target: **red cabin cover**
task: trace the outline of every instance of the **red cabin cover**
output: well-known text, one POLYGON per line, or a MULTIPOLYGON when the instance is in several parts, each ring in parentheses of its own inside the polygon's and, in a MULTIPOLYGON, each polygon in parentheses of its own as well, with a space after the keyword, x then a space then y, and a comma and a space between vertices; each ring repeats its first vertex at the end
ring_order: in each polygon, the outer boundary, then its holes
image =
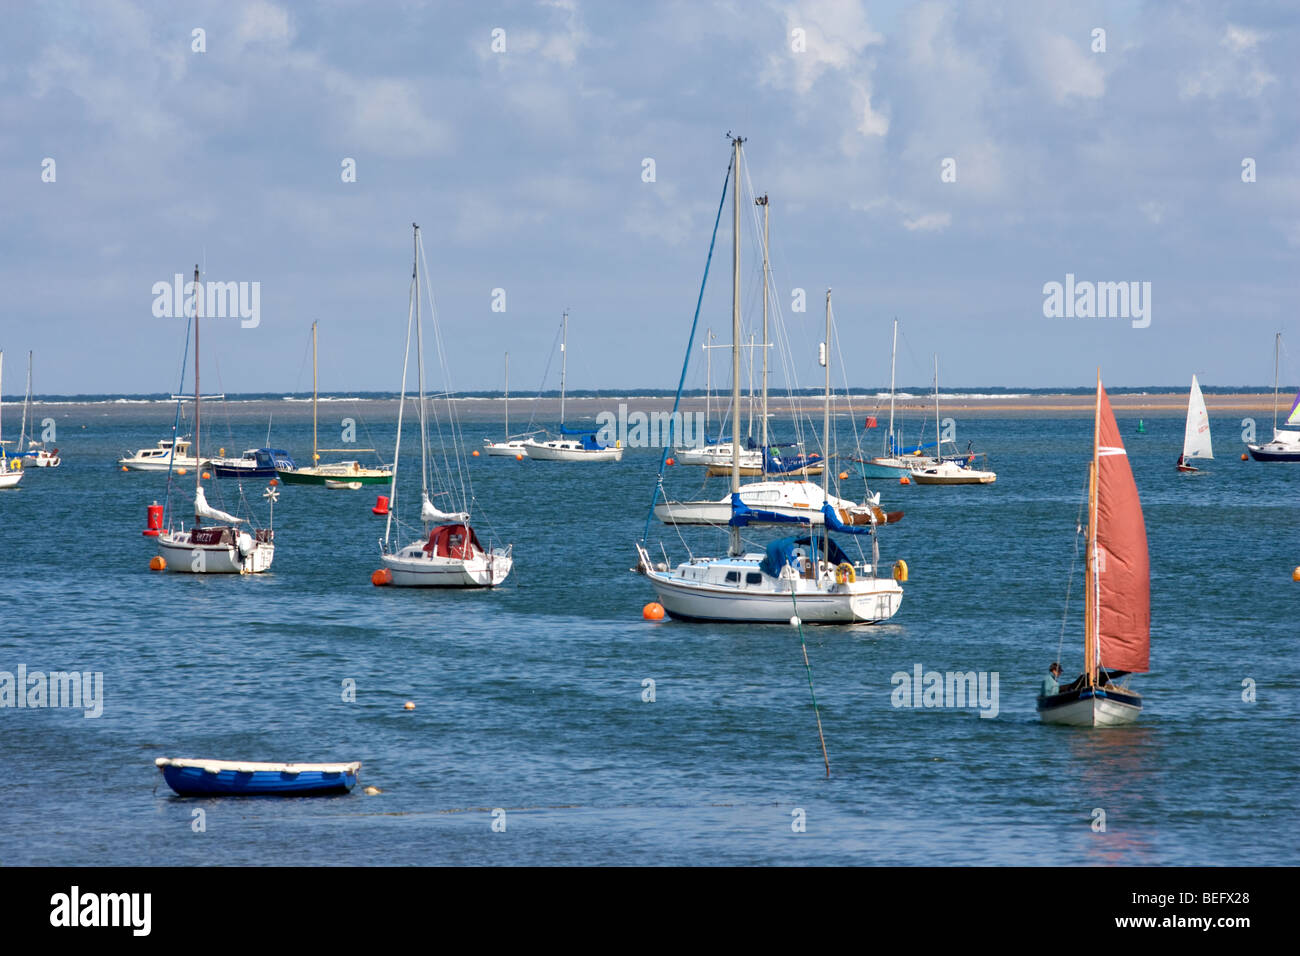
POLYGON ((1140 500, 1126 451, 1106 393, 1098 384, 1099 410, 1097 440, 1097 557, 1098 633, 1101 665, 1109 670, 1147 672, 1149 664, 1150 595, 1148 544, 1140 500))
POLYGON ((436 527, 432 530, 428 541, 423 549, 428 554, 462 560, 471 558, 475 552, 483 551, 473 530, 465 524, 453 524, 436 527))

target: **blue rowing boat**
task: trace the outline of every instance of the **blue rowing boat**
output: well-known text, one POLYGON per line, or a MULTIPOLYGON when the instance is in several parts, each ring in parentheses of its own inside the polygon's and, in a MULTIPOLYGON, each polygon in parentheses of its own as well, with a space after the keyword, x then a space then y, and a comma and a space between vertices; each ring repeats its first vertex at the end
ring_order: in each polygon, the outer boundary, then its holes
POLYGON ((284 763, 158 758, 155 762, 168 785, 180 796, 302 796, 346 793, 355 786, 361 763, 284 763))

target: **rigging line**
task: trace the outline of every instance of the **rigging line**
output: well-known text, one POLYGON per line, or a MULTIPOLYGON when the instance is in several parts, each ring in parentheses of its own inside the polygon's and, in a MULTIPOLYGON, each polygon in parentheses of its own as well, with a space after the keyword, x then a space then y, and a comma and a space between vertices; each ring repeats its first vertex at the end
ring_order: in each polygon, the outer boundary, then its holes
POLYGON ((828 780, 830 776, 829 760, 820 715, 820 710, 816 700, 811 671, 801 619, 798 614, 797 601, 795 589, 796 581, 792 579, 791 584, 792 606, 794 610, 794 618, 797 623, 803 657, 813 706, 816 718, 817 728, 825 765, 828 780))
MULTIPOLYGON (((383 543, 384 547, 388 547, 393 523, 396 515, 398 498, 396 492, 396 486, 405 401, 407 374, 409 366, 410 343, 414 314, 415 277, 413 273, 409 286, 408 311, 408 320, 397 424, 392 474, 390 485, 390 503, 383 543)), ((398 522, 400 534, 401 526, 399 518, 398 522)))
POLYGON ((187 322, 185 338, 182 353, 179 384, 177 393, 178 397, 172 431, 172 443, 168 466, 164 505, 165 515, 170 512, 170 502, 172 490, 172 480, 177 452, 178 432, 183 403, 180 397, 184 394, 185 372, 187 366, 188 350, 188 344, 193 320, 193 316, 187 316, 187 322))
POLYGON ((533 429, 536 416, 536 407, 544 391, 556 350, 556 346, 560 341, 562 325, 557 325, 551 348, 548 355, 541 382, 537 393, 534 398, 527 427, 532 434, 536 434, 538 430, 533 429))
MULTIPOLYGON (((690 333, 672 411, 673 417, 669 421, 675 420, 679 407, 683 388, 693 349, 701 307, 721 216, 726 198, 728 185, 732 178, 734 159, 729 161, 716 216, 690 333)), ((662 451, 657 480, 643 530, 642 543, 646 543, 655 505, 662 487, 666 460, 672 444, 667 442, 662 451)))
POLYGON ((1055 661, 1060 662, 1069 613, 1069 604, 1079 549, 1079 540, 1082 535, 1082 518, 1084 509, 1087 504, 1087 487, 1085 482, 1083 494, 1076 517, 1076 531, 1074 537, 1074 548, 1069 576, 1067 580, 1067 589, 1061 629, 1055 661))

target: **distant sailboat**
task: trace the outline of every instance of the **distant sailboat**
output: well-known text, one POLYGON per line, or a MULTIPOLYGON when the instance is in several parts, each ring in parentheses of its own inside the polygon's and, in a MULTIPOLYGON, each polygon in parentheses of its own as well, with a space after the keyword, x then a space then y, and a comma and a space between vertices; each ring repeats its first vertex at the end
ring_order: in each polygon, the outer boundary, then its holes
MULTIPOLYGON (((18 449, 24 467, 49 468, 61 465, 61 457, 57 448, 47 449, 43 441, 38 443, 35 439, 28 440, 27 426, 32 402, 32 352, 29 351, 27 370, 26 394, 18 449)), ((35 430, 35 421, 32 417, 33 433, 35 430)))
POLYGON ((531 438, 525 441, 523 445, 527 457, 538 460, 576 462, 591 462, 622 461, 623 448, 618 441, 612 446, 601 442, 598 437, 598 430, 571 429, 566 427, 564 414, 567 364, 567 310, 562 318, 561 367, 560 438, 542 441, 531 438))
MULTIPOLYGON (((1279 357, 1281 341, 1281 332, 1276 334, 1275 349, 1274 427, 1272 441, 1261 444, 1248 444, 1247 448, 1253 458, 1258 461, 1300 461, 1300 431, 1278 429, 1278 419, 1279 357)), ((1287 417, 1284 421, 1285 425, 1300 429, 1300 393, 1298 393, 1287 417)))
POLYGON ((526 454, 525 441, 521 439, 511 439, 509 431, 509 354, 505 353, 505 439, 500 442, 493 442, 488 438, 483 439, 485 453, 489 456, 506 457, 515 457, 526 454))
POLYGON ((936 426, 936 450, 941 453, 937 461, 923 466, 913 466, 912 480, 921 485, 941 485, 990 484, 996 481, 996 473, 988 470, 974 469, 973 464, 976 455, 971 454, 967 460, 942 457, 943 444, 940 434, 940 420, 938 366, 938 357, 936 353, 935 358, 935 404, 936 426))
POLYGON ((1134 723, 1142 710, 1141 695, 1127 687, 1126 675, 1148 671, 1150 632, 1150 593, 1147 539, 1140 500, 1122 438, 1098 373, 1094 433, 1094 451, 1090 465, 1085 584, 1084 674, 1054 695, 1039 697, 1037 706, 1043 722, 1076 726, 1110 726, 1134 723))
POLYGON ((1213 459, 1208 413, 1197 378, 1193 375, 1189 397, 1183 449, 1176 466, 1180 472, 1196 472, 1200 470, 1187 463, 1195 459, 1213 459))

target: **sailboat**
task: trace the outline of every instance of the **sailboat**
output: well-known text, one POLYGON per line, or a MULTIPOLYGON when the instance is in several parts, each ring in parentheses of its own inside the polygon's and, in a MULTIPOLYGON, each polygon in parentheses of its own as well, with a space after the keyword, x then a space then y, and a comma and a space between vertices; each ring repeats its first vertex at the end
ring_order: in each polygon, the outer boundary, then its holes
MULTIPOLYGON (((473 588, 497 586, 505 580, 513 566, 512 545, 501 549, 482 546, 471 524, 469 511, 470 495, 463 492, 460 512, 444 512, 434 505, 430 497, 430 456, 425 393, 420 302, 420 264, 423 254, 418 224, 414 225, 414 264, 402 380, 386 529, 381 545, 381 561, 391 577, 388 583, 402 587, 444 587, 473 588), (412 324, 416 335, 419 425, 421 437, 422 469, 421 519, 429 533, 402 548, 396 545, 394 531, 399 502, 397 481, 403 418, 406 399, 406 376, 410 358, 412 324)), ((458 474, 466 473, 461 457, 459 429, 453 425, 452 439, 458 474)))
POLYGON ((1090 465, 1085 584, 1084 674, 1054 695, 1039 697, 1037 707, 1043 722, 1076 726, 1112 726, 1134 723, 1142 710, 1142 696, 1128 687, 1128 675, 1149 670, 1150 596, 1147 538, 1140 501, 1129 460, 1098 371, 1093 454, 1090 465))
MULTIPOLYGON (((1276 333, 1275 349, 1274 429, 1272 441, 1261 444, 1247 444, 1247 448, 1253 458, 1258 461, 1300 461, 1300 431, 1278 429, 1278 380, 1281 333, 1276 333)), ((1298 393, 1284 422, 1285 425, 1300 428, 1300 393, 1298 393)))
MULTIPOLYGON (((708 437, 712 388, 711 363, 711 350, 718 348, 730 348, 713 344, 713 333, 711 328, 706 330, 705 341, 701 346, 706 358, 706 384, 704 428, 702 436, 697 436, 702 443, 697 447, 678 448, 674 452, 675 462, 680 465, 726 466, 728 470, 734 453, 730 442, 709 442, 708 437)), ((761 469, 763 462, 762 451, 754 447, 751 439, 742 447, 741 456, 742 474, 747 469, 761 469)), ((751 381, 751 420, 752 416, 752 385, 751 381)), ((752 374, 752 351, 751 347, 751 378, 752 374)))
POLYGON ((493 442, 487 438, 483 440, 485 452, 488 456, 505 457, 515 457, 526 453, 525 443, 524 439, 511 439, 509 429, 509 352, 505 356, 505 439, 500 442, 493 442))
MULTIPOLYGON (((157 535, 158 551, 169 571, 192 573, 259 573, 269 570, 274 556, 274 533, 272 528, 243 528, 245 520, 213 507, 208 503, 202 483, 202 470, 195 468, 194 523, 188 530, 182 525, 168 528, 157 535)), ((199 329, 202 295, 195 295, 194 335, 195 344, 194 361, 194 447, 201 448, 201 414, 199 329)), ((269 487, 266 494, 272 506, 278 493, 269 487)), ((199 289, 199 270, 196 264, 194 275, 194 288, 199 289)))
POLYGON ((286 467, 284 462, 276 462, 276 471, 280 479, 287 484, 302 484, 336 488, 359 489, 362 485, 390 483, 392 476, 391 469, 386 466, 376 468, 362 466, 356 459, 320 464, 320 452, 348 452, 365 451, 374 452, 373 448, 338 449, 318 447, 317 322, 312 322, 313 393, 312 399, 313 417, 313 446, 310 464, 305 467, 286 467))
POLYGON ((943 457, 942 452, 943 444, 940 433, 938 358, 937 353, 934 358, 935 384, 936 448, 940 454, 938 459, 930 464, 913 467, 912 480, 921 485, 945 485, 990 484, 996 481, 996 473, 988 470, 977 469, 973 467, 974 457, 973 453, 967 458, 943 457))
MULTIPOLYGON (((28 468, 34 467, 45 468, 57 467, 62 463, 58 448, 46 449, 44 442, 28 441, 26 430, 30 414, 32 399, 32 365, 33 353, 29 351, 27 370, 26 392, 18 450, 22 466, 28 468)), ((35 421, 33 417, 32 422, 35 431, 35 421)))
POLYGON ((21 469, 22 463, 20 458, 11 458, 5 453, 2 437, 2 420, 3 398, 2 385, 3 363, 3 351, 0 349, 0 489, 14 488, 21 482, 23 475, 21 469))
POLYGON ((1188 473, 1200 472, 1198 468, 1187 463, 1195 459, 1213 459, 1208 413, 1197 378, 1193 375, 1190 389, 1183 450, 1177 463, 1178 471, 1188 473))
POLYGON ((599 441, 595 430, 568 429, 565 424, 565 397, 567 362, 567 320, 568 314, 567 309, 563 314, 561 352, 562 360, 561 377, 560 438, 542 441, 532 438, 526 440, 523 444, 527 456, 533 459, 553 461, 587 462, 622 461, 623 449, 620 443, 610 446, 599 441))
MULTIPOLYGON (((732 514, 729 520, 729 547, 726 557, 693 557, 671 569, 667 562, 652 564, 645 542, 637 542, 638 564, 635 570, 648 578, 666 612, 676 619, 742 622, 782 622, 796 618, 809 623, 872 623, 889 619, 900 607, 907 566, 899 561, 890 577, 877 577, 878 555, 874 522, 859 526, 845 524, 830 502, 823 500, 820 526, 815 530, 808 516, 789 517, 748 506, 741 498, 738 414, 733 416, 732 514), (771 524, 800 524, 804 532, 776 540, 759 553, 743 552, 740 531, 744 526, 771 524), (872 562, 853 561, 829 536, 830 531, 853 535, 872 534, 872 562)), ((740 408, 740 203, 741 137, 732 137, 733 158, 729 172, 733 194, 732 408, 740 408)), ((827 335, 820 351, 821 363, 826 369, 823 432, 826 452, 830 446, 830 363, 831 293, 827 292, 827 335)), ((828 475, 823 472, 822 495, 828 497, 828 475)))

